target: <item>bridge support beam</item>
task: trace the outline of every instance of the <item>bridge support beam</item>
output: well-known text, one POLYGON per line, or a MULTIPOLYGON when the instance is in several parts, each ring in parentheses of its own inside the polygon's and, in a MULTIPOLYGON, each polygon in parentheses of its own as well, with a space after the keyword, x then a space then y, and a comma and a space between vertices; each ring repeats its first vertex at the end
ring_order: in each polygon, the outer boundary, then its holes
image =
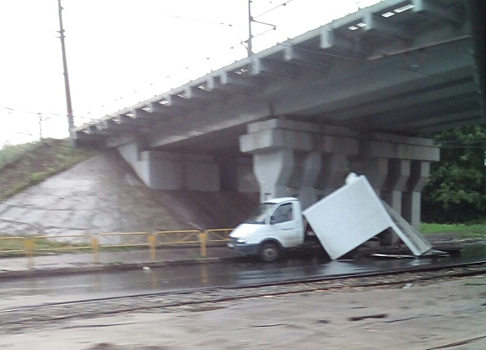
POLYGON ((274 119, 255 123, 248 125, 248 134, 240 136, 240 151, 253 154, 253 168, 260 187, 260 196, 262 201, 275 197, 294 196, 299 198, 304 208, 310 205, 324 195, 341 186, 347 172, 347 156, 358 154, 358 144, 354 134, 346 129, 318 125, 282 119, 274 119))
POLYGON ((182 189, 202 191, 220 191, 220 182, 219 167, 214 160, 212 156, 203 154, 192 154, 154 151, 140 151, 140 144, 134 143, 129 144, 118 147, 118 151, 122 156, 132 167, 139 177, 149 188, 163 190, 178 190, 182 189))
POLYGON ((439 148, 434 145, 432 140, 421 138, 375 133, 362 136, 360 142, 360 155, 351 161, 351 171, 366 175, 371 184, 383 200, 399 213, 413 226, 418 230, 420 224, 421 192, 429 175, 430 163, 439 160, 440 156, 439 148))
POLYGON ((225 154, 220 152, 215 159, 219 167, 220 179, 220 186, 222 191, 234 191, 244 193, 255 193, 259 192, 259 186, 253 171, 253 165, 252 158, 246 157, 235 157, 234 154, 225 154))
POLYGON ((428 139, 385 134, 358 135, 346 129, 318 125, 281 119, 266 120, 248 125, 248 133, 240 137, 240 151, 253 154, 253 169, 259 184, 262 202, 273 197, 294 196, 300 199, 304 208, 341 186, 344 182, 345 176, 351 171, 367 176, 370 183, 381 197, 418 230, 420 222, 420 206, 421 192, 428 176, 431 162, 439 160, 439 149, 428 139))
POLYGON ((406 185, 406 191, 404 194, 402 204, 403 205, 402 216, 414 227, 418 229, 420 225, 421 201, 421 193, 430 174, 430 162, 416 161, 411 162, 411 168, 410 177, 406 185))

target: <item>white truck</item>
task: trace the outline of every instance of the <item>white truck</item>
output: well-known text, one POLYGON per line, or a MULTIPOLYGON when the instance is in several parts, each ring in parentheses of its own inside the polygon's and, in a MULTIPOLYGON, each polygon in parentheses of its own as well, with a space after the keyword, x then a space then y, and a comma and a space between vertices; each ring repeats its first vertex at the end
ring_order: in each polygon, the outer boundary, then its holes
POLYGON ((308 242, 317 241, 321 244, 331 259, 338 259, 372 238, 389 229, 396 233, 399 237, 408 247, 414 255, 419 256, 432 251, 431 245, 397 213, 381 201, 365 177, 350 173, 347 178, 345 185, 303 211, 297 198, 289 197, 272 199, 262 203, 252 216, 243 223, 237 226, 229 235, 230 240, 227 246, 239 255, 258 256, 265 262, 273 262, 280 258, 283 252, 287 249, 304 247, 308 242))

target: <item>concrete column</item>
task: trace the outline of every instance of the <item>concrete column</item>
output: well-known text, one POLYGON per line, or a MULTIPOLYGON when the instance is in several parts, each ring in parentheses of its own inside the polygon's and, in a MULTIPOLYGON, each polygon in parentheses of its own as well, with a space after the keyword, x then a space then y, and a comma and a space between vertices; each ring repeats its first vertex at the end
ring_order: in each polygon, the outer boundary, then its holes
POLYGON ((297 196, 301 201, 304 207, 314 203, 323 189, 329 192, 333 189, 340 187, 343 183, 348 170, 346 157, 350 154, 354 155, 358 153, 357 141, 349 130, 342 128, 319 125, 282 119, 274 119, 255 123, 248 125, 248 134, 240 136, 240 151, 253 154, 254 160, 254 170, 260 186, 262 200, 275 196, 297 196))
POLYGON ((220 183, 221 190, 226 191, 235 191, 243 193, 255 193, 259 192, 259 185, 257 180, 253 171, 253 157, 241 157, 243 156, 236 157, 232 152, 218 152, 215 159, 219 167, 220 183))
POLYGON ((129 143, 118 147, 118 151, 128 164, 130 164, 134 171, 147 187, 154 189, 174 190, 183 188, 183 172, 182 165, 177 154, 167 152, 145 151, 140 151, 140 147, 138 143, 129 143))
POLYGON ((388 177, 386 181, 385 190, 382 195, 384 200, 396 211, 401 214, 402 212, 402 194, 407 188, 407 184, 410 176, 411 162, 410 160, 394 159, 389 159, 389 172, 388 177))
POLYGON ((341 153, 323 153, 321 156, 322 163, 321 170, 319 176, 317 180, 316 186, 320 191, 320 196, 323 197, 329 194, 343 185, 345 181, 345 179, 349 172, 349 167, 348 158, 347 154, 341 153))
POLYGON ((439 149, 434 144, 432 140, 421 138, 376 133, 368 135, 363 135, 360 144, 360 155, 353 163, 352 171, 365 175, 381 197, 406 219, 415 228, 419 230, 421 205, 421 192, 429 174, 430 163, 439 160, 440 156, 439 149))
POLYGON ((415 229, 419 230, 421 219, 421 193, 430 174, 430 162, 420 161, 412 161, 411 166, 411 174, 406 186, 407 187, 407 191, 403 193, 402 208, 402 215, 415 229))
POLYGON ((178 190, 184 188, 184 172, 183 165, 180 161, 179 155, 174 153, 164 152, 144 151, 139 154, 140 160, 138 168, 141 169, 146 173, 142 179, 149 188, 164 190, 178 190))
POLYGON ((298 170, 301 172, 301 178, 298 184, 298 198, 300 199, 303 210, 317 201, 318 194, 316 189, 316 185, 318 177, 320 173, 321 167, 321 155, 317 152, 311 152, 304 155, 303 156, 302 168, 298 170))
POLYGON ((253 170, 253 163, 252 159, 246 158, 236 158, 236 186, 235 190, 239 192, 246 193, 255 193, 259 192, 259 184, 257 179, 253 170))
POLYGON ((291 194, 287 185, 288 184, 294 168, 294 151, 290 149, 279 149, 281 150, 268 151, 254 154, 253 161, 253 169, 260 186, 260 196, 261 202, 271 198, 290 196, 291 194))
POLYGON ((382 191, 384 190, 389 169, 388 165, 388 159, 384 158, 371 158, 367 158, 355 159, 351 162, 351 171, 361 175, 365 175, 371 185, 375 190, 381 198, 382 191))
POLYGON ((136 173, 146 186, 153 189, 166 190, 176 190, 183 189, 203 191, 220 191, 219 167, 214 160, 212 156, 203 154, 191 154, 167 152, 155 151, 140 151, 137 143, 123 145, 118 147, 118 151, 122 156, 132 167, 136 173))
MULTIPOLYGON (((410 176, 411 160, 391 159, 388 162, 388 176, 385 182, 383 190, 381 193, 381 198, 396 211, 401 215, 402 211, 402 193, 406 190, 406 186, 410 176)), ((400 241, 399 236, 389 231, 386 233, 381 235, 382 244, 386 242, 390 245, 395 245, 400 241)))

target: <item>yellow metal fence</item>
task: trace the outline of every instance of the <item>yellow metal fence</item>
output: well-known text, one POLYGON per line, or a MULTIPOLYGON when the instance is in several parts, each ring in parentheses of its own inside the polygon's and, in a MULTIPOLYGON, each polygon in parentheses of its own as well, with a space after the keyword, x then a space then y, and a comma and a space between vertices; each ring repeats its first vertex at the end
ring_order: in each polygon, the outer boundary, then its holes
POLYGON ((61 235, 44 235, 20 237, 10 236, 0 237, 0 257, 9 256, 25 255, 28 259, 28 265, 32 268, 34 256, 50 253, 59 253, 83 251, 92 252, 94 264, 100 262, 100 251, 131 249, 148 249, 151 260, 157 260, 157 248, 176 246, 200 246, 200 257, 207 257, 207 247, 221 245, 227 241, 232 228, 223 228, 221 229, 211 229, 202 231, 196 230, 180 230, 145 232, 120 232, 93 234, 61 235))

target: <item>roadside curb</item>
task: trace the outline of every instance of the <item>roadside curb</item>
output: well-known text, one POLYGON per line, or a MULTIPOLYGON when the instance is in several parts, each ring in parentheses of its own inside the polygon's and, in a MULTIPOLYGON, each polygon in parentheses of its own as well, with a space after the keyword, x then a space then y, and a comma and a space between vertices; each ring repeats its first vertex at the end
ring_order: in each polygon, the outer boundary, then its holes
POLYGON ((103 264, 79 267, 70 267, 39 269, 35 268, 24 270, 0 272, 0 280, 5 279, 11 279, 29 277, 47 277, 64 275, 85 274, 104 272, 117 272, 142 269, 147 268, 167 267, 174 266, 184 266, 219 263, 232 258, 219 258, 205 258, 178 260, 156 261, 147 262, 103 264))

